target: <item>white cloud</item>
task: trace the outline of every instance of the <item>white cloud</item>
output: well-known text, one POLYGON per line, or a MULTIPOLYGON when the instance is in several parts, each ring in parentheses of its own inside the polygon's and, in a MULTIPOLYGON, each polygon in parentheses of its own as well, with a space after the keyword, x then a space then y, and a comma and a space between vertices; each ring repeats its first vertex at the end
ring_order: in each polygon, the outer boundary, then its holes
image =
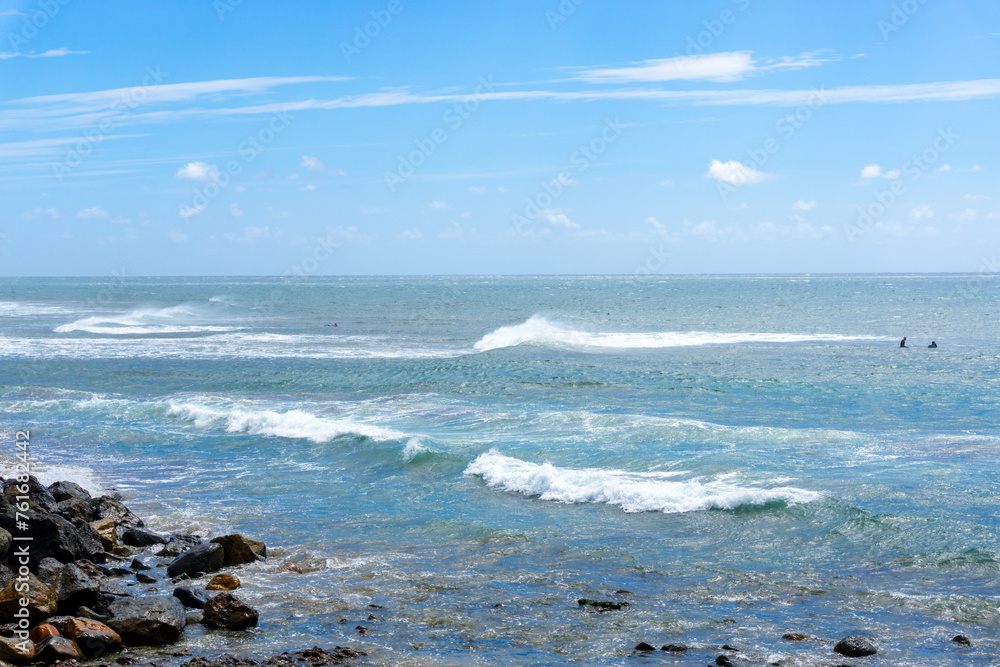
POLYGON ((18 10, 10 9, 8 10, 0 11, 0 17, 5 16, 28 16, 18 10))
POLYGON ((736 160, 732 160, 724 163, 718 160, 713 160, 710 165, 706 176, 732 185, 742 185, 760 183, 770 179, 772 175, 763 173, 743 164, 736 160))
POLYGON ((870 164, 861 169, 861 179, 867 179, 876 178, 882 175, 881 167, 877 164, 870 164))
POLYGON ((304 191, 314 191, 318 189, 318 188, 319 187, 314 184, 310 184, 305 186, 301 189, 304 191))
POLYGON ((300 163, 300 166, 312 170, 321 171, 325 169, 325 165, 318 157, 312 156, 304 155, 300 163))
POLYGON ((469 191, 477 194, 481 194, 485 193, 486 189, 485 187, 481 186, 469 186, 469 191))
MULTIPOLYGON (((32 59, 37 58, 43 58, 60 57, 70 55, 81 55, 91 53, 88 51, 73 51, 65 47, 47 50, 41 53, 31 52, 26 53, 18 52, 0 52, 0 60, 4 60, 21 57, 32 59)), ((1 17, 5 14, 0 14, 1 17)))
POLYGON ((793 57, 789 56, 774 60, 759 61, 754 59, 751 51, 737 51, 647 60, 621 67, 605 68, 578 68, 574 78, 592 83, 643 83, 682 80, 704 80, 720 82, 729 82, 741 79, 747 75, 771 69, 798 69, 815 66, 830 61, 816 58, 816 54, 804 54, 793 57))
POLYGON ((949 216, 954 219, 960 221, 972 221, 978 219, 978 211, 974 209, 966 209, 959 213, 949 216))
POLYGON ((801 199, 799 199, 794 203, 792 209, 800 211, 807 211, 813 209, 817 204, 816 200, 811 200, 807 202, 801 199))
POLYGON ((219 171, 216 165, 210 165, 201 161, 198 161, 189 163, 177 171, 175 175, 176 178, 196 180, 197 181, 210 181, 219 179, 219 171))
POLYGON ((370 215, 374 215, 386 212, 385 209, 378 207, 374 207, 362 205, 360 209, 363 215, 369 216, 370 215))
POLYGON ((186 220, 199 216, 208 208, 204 205, 188 206, 190 205, 181 205, 179 209, 179 213, 182 218, 186 220))
POLYGON ((570 220, 561 209, 544 209, 540 211, 541 215, 550 225, 564 227, 568 229, 579 229, 580 225, 570 220))
POLYGON ((968 201, 977 201, 989 199, 986 195, 978 194, 965 194, 964 199, 968 201))
POLYGON ((229 213, 231 217, 241 217, 244 215, 244 211, 243 211, 238 203, 231 203, 229 206, 229 213))
POLYGON ((928 218, 933 217, 934 214, 933 211, 929 205, 923 205, 912 209, 911 213, 913 217, 919 219, 924 218, 928 218))
POLYGON ((888 179, 898 179, 901 175, 901 170, 890 170, 884 174, 884 177, 888 179))
POLYGON ((263 239, 267 239, 272 237, 272 232, 268 226, 257 227, 253 226, 243 228, 242 234, 238 235, 231 233, 224 234, 224 238, 228 240, 235 241, 242 243, 252 244, 263 239))
POLYGON ((58 219, 59 215, 58 210, 53 207, 44 208, 42 207, 37 207, 24 213, 23 218, 25 221, 45 217, 47 217, 53 220, 58 219))
POLYGON ((279 219, 285 219, 289 217, 289 213, 287 211, 279 210, 269 206, 267 209, 268 214, 272 217, 279 219))
POLYGON ((447 210, 451 208, 449 205, 444 202, 435 200, 430 204, 428 206, 429 208, 437 210, 447 210))
POLYGON ((977 172, 982 170, 981 166, 977 164, 978 165, 974 165, 968 170, 971 172, 977 172))
POLYGON ((83 219, 89 219, 108 218, 109 216, 108 212, 101 206, 95 206, 80 211, 77 213, 77 217, 83 219))
POLYGON ((174 230, 168 231, 168 238, 172 241, 176 243, 183 243, 188 241, 188 237, 187 234, 174 230))
POLYGON ((952 167, 948 164, 947 163, 942 165, 939 169, 940 172, 948 172, 952 171, 952 167))
POLYGON ((397 236, 398 239, 409 240, 420 240, 424 238, 423 234, 420 230, 415 229, 411 230, 405 230, 398 235, 397 236))

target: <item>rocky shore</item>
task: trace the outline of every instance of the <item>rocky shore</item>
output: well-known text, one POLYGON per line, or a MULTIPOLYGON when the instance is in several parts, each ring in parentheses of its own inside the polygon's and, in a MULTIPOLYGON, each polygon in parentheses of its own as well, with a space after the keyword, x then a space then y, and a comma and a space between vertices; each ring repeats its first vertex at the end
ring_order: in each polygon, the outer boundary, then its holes
MULTIPOLYGON (((153 531, 115 495, 93 496, 79 485, 63 481, 44 487, 35 477, 0 480, 3 492, 0 496, 0 666, 36 663, 72 667, 82 661, 94 661, 106 665, 133 665, 141 662, 129 653, 129 647, 179 644, 186 626, 193 623, 239 632, 258 625, 259 613, 232 592, 242 585, 237 575, 239 567, 268 557, 264 543, 236 534, 220 536, 208 541, 191 534, 160 534, 153 531), (218 572, 204 588, 190 585, 189 580, 218 572)), ((261 662, 249 659, 193 657, 183 664, 192 667, 252 667, 259 665, 282 667, 348 664, 365 653, 348 648, 316 648, 278 655, 261 662)), ((179 645, 174 657, 188 657, 188 650, 179 645)))

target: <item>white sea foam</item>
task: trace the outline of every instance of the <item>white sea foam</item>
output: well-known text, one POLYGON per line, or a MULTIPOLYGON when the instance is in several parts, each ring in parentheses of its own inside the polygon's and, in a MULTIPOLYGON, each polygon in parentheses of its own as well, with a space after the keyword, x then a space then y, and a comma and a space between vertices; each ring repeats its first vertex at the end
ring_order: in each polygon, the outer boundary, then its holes
POLYGON ((65 308, 51 305, 25 302, 0 301, 0 318, 5 317, 33 317, 62 314, 72 312, 65 308))
POLYGON ((168 414, 193 423, 201 428, 220 427, 231 433, 307 439, 319 443, 328 442, 342 435, 358 435, 378 440, 394 440, 406 437, 402 432, 347 418, 336 418, 320 417, 300 409, 295 409, 282 412, 266 409, 253 409, 243 406, 221 406, 188 401, 169 401, 168 414))
POLYGON ((677 482, 671 478, 681 474, 674 472, 647 472, 639 473, 616 470, 559 468, 548 463, 537 464, 506 456, 492 449, 476 458, 465 470, 466 474, 480 476, 489 487, 547 500, 566 503, 601 503, 619 506, 626 512, 660 511, 666 513, 680 513, 712 509, 732 509, 744 505, 761 505, 775 501, 801 503, 818 499, 820 495, 812 491, 791 487, 764 488, 759 486, 739 485, 730 481, 731 475, 710 480, 692 479, 677 482))
MULTIPOLYGON (((84 466, 47 462, 29 458, 30 474, 36 477, 43 485, 47 486, 59 481, 70 481, 78 484, 96 496, 104 493, 105 489, 94 471, 84 466)), ((20 462, 13 458, 3 457, 0 461, 0 477, 9 478, 13 477, 19 473, 18 467, 20 462)), ((7 440, 13 441, 13 433, 7 440)))
POLYGON ((660 332, 592 332, 552 322, 542 316, 536 315, 521 324, 501 327, 483 337, 474 345, 474 349, 481 352, 529 343, 543 345, 598 349, 642 349, 754 343, 834 342, 861 340, 873 340, 877 337, 829 334, 749 333, 697 332, 664 331, 660 332))
POLYGON ((108 314, 85 317, 57 327, 53 331, 57 333, 83 332, 104 335, 139 335, 234 331, 236 327, 224 326, 207 322, 207 314, 195 305, 189 304, 181 304, 177 306, 162 308, 139 308, 123 314, 108 314))
POLYGON ((424 444, 420 438, 414 437, 408 440, 401 453, 401 456, 406 463, 410 463, 419 455, 433 451, 431 448, 424 444))

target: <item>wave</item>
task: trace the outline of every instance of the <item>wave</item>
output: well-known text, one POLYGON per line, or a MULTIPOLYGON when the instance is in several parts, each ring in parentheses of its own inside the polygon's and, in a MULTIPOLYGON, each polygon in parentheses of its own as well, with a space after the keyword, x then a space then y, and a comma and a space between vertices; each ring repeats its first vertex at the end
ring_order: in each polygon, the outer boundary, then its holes
POLYGON ((237 327, 215 325, 206 323, 207 313, 194 304, 181 304, 176 306, 161 308, 138 308, 126 313, 85 317, 57 327, 53 331, 57 333, 66 333, 81 332, 104 335, 134 335, 218 332, 235 331, 237 327))
POLYGON ((727 481, 727 475, 711 481, 695 479, 676 481, 670 479, 684 473, 676 472, 650 472, 638 473, 615 470, 559 468, 548 463, 537 464, 506 456, 493 449, 476 458, 465 470, 465 474, 481 477, 489 487, 546 500, 571 504, 594 503, 614 505, 629 513, 656 511, 667 513, 682 513, 715 509, 731 510, 746 505, 765 505, 776 501, 791 504, 809 502, 821 498, 819 493, 792 487, 763 488, 756 486, 741 486, 727 481))
POLYGON ((44 304, 10 301, 0 301, 0 317, 34 317, 61 314, 65 314, 71 311, 59 306, 53 306, 44 304))
POLYGON ((481 352, 526 344, 562 346, 602 349, 641 349, 755 343, 840 342, 862 340, 875 340, 879 337, 830 334, 744 333, 701 332, 590 332, 551 322, 543 316, 536 315, 521 324, 501 327, 484 336, 474 344, 474 350, 481 352))

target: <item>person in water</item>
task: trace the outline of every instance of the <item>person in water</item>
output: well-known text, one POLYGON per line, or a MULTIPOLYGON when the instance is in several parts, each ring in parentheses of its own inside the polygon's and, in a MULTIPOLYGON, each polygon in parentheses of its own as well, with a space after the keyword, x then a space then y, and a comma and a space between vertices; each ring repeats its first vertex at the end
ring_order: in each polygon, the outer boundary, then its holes
POLYGON ((904 336, 899 345, 900 348, 907 348, 906 341, 907 339, 908 338, 904 336))
POLYGON ((935 341, 931 341, 933 342, 927 347, 930 348, 936 348, 938 347, 935 341))

